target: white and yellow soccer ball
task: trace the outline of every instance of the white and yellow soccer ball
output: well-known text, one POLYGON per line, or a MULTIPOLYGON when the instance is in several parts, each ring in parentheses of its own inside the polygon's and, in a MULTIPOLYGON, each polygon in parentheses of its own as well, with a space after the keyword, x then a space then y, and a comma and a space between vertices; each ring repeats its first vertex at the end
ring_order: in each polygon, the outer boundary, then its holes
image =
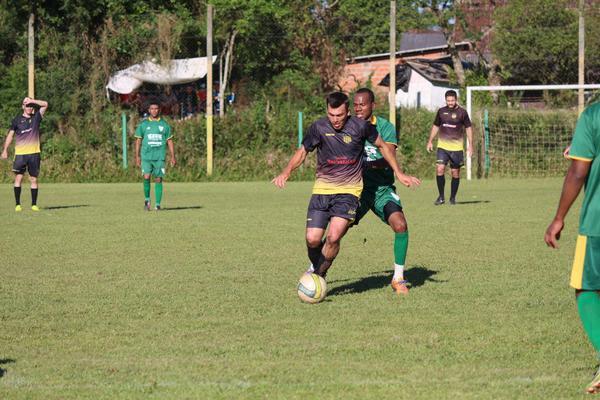
POLYGON ((301 301, 312 304, 320 302, 326 297, 327 291, 327 285, 325 279, 318 275, 313 273, 304 273, 300 279, 298 284, 297 291, 299 297, 301 301))

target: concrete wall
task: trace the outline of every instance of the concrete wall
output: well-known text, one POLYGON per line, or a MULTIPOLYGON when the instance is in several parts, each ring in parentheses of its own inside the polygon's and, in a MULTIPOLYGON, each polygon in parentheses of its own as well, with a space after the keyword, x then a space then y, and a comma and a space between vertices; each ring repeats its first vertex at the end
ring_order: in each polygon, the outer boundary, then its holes
MULTIPOLYGON (((437 111, 438 108, 445 106, 445 92, 451 88, 444 86, 437 86, 423 77, 423 76, 412 70, 409 86, 408 93, 398 89, 396 96, 396 107, 416 108, 419 101, 419 92, 420 94, 420 107, 433 111, 437 111)), ((458 89, 452 88, 457 91, 459 93, 458 89)))

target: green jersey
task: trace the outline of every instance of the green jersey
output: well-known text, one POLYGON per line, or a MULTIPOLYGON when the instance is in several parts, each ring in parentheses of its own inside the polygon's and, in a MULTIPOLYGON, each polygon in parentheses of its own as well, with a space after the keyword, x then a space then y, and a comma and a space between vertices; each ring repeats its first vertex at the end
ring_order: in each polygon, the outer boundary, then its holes
MULTIPOLYGON (((394 173, 388 163, 384 160, 379 148, 367 140, 364 147, 365 166, 364 177, 364 183, 365 187, 372 186, 390 186, 394 184, 394 173)), ((398 137, 394 126, 387 120, 381 117, 377 117, 373 115, 370 120, 371 124, 375 125, 378 133, 384 142, 398 145, 398 137)))
POLYGON ((569 158, 577 160, 591 162, 591 167, 585 185, 585 194, 580 216, 580 224, 579 231, 581 235, 590 236, 600 236, 600 128, 600 103, 596 103, 588 107, 581 115, 578 121, 572 141, 569 153, 569 158))
POLYGON ((141 160, 163 161, 165 160, 167 141, 172 138, 171 128, 163 118, 154 119, 150 117, 141 122, 138 126, 135 133, 135 137, 142 139, 141 154, 141 160))

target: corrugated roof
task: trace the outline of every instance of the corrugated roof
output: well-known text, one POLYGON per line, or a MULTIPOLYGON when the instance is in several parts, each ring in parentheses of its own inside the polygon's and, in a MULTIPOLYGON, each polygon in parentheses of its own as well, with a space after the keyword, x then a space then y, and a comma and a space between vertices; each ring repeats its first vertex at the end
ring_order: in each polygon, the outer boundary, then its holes
POLYGON ((429 48, 441 46, 445 46, 447 43, 446 39, 443 33, 439 31, 426 31, 422 32, 404 32, 402 35, 400 45, 400 51, 411 51, 419 49, 429 48))

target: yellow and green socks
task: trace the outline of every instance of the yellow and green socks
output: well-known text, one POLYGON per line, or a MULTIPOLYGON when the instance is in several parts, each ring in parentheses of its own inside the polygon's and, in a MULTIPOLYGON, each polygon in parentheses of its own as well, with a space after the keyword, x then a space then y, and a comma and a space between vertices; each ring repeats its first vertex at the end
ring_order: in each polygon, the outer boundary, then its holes
POLYGON ((577 304, 580 318, 584 329, 598 356, 600 349, 600 297, 596 291, 581 291, 577 297, 577 304))

